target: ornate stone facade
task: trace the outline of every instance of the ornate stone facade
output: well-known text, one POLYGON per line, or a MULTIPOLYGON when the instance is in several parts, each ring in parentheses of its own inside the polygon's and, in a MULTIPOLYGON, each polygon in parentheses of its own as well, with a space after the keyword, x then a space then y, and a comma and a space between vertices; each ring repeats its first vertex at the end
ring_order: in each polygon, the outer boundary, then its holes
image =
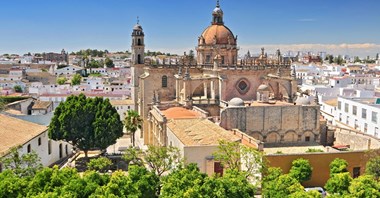
POLYGON ((227 106, 230 100, 237 97, 245 101, 256 101, 260 95, 259 87, 264 84, 267 88, 265 91, 265 102, 275 101, 284 101, 293 103, 297 87, 297 83, 291 75, 291 62, 283 59, 278 49, 276 57, 268 57, 263 48, 260 56, 256 58, 245 59, 238 61, 237 56, 238 51, 237 42, 237 38, 228 27, 224 25, 223 18, 224 14, 218 3, 212 14, 213 19, 211 25, 204 30, 198 40, 196 63, 195 64, 192 57, 184 55, 181 60, 172 65, 172 61, 168 64, 154 64, 148 60, 143 61, 146 64, 140 64, 142 60, 137 58, 144 48, 142 27, 138 24, 135 27, 132 34, 132 57, 133 63, 132 67, 134 87, 134 99, 140 114, 144 119, 143 129, 143 133, 145 144, 153 144, 154 140, 160 139, 152 134, 148 134, 152 125, 149 124, 148 118, 154 105, 161 106, 179 105, 191 109, 194 107, 201 108, 217 121, 220 119, 220 110, 227 106), (142 39, 142 45, 136 45, 136 39, 142 39), (141 31, 139 36, 134 31, 141 31))

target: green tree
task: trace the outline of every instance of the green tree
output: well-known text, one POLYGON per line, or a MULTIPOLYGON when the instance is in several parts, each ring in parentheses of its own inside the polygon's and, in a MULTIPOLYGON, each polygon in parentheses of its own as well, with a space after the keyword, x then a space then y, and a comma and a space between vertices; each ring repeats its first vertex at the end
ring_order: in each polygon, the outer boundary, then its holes
POLYGON ((149 145, 147 150, 144 154, 144 158, 147 164, 156 175, 160 177, 162 174, 172 170, 179 166, 181 166, 183 160, 182 159, 178 148, 169 146, 169 147, 154 146, 150 145, 149 145))
POLYGON ((115 66, 113 62, 110 58, 107 57, 104 62, 107 68, 113 68, 115 66))
POLYGON ((21 197, 26 197, 27 191, 28 193, 28 188, 29 178, 27 177, 21 177, 11 170, 6 170, 0 173, 0 197, 14 198, 21 197))
POLYGON ((349 187, 349 190, 350 196, 357 198, 377 197, 380 197, 380 184, 373 176, 369 175, 364 175, 354 179, 351 183, 349 187))
POLYGON ((356 63, 360 63, 361 61, 359 57, 357 56, 355 56, 354 61, 356 63))
POLYGON ((101 172, 106 172, 112 164, 112 161, 109 159, 105 157, 98 157, 100 158, 91 159, 87 166, 89 170, 93 170, 101 172))
POLYGON ((346 172, 342 173, 338 173, 334 174, 327 182, 326 181, 325 188, 329 193, 334 194, 344 195, 348 193, 348 189, 352 180, 352 179, 349 172, 346 172))
POLYGON ((81 81, 81 77, 82 78, 80 74, 76 74, 72 77, 71 81, 71 85, 79 85, 81 81))
POLYGON ((330 177, 331 177, 335 174, 339 173, 348 172, 347 168, 348 164, 346 160, 338 158, 335 159, 331 162, 329 166, 330 170, 330 177))
POLYGON ((137 149, 134 147, 130 146, 129 148, 125 150, 123 155, 122 158, 126 161, 129 166, 131 164, 136 165, 143 166, 143 161, 141 157, 143 154, 143 152, 141 150, 137 149))
POLYGON ((184 197, 186 198, 201 197, 202 193, 202 188, 204 181, 207 176, 206 174, 200 172, 196 164, 190 164, 182 168, 180 168, 171 173, 166 177, 162 178, 162 185, 160 193, 160 197, 165 198, 180 198, 184 197))
POLYGON ((241 168, 241 160, 240 153, 241 148, 239 142, 231 142, 223 140, 219 141, 218 149, 217 151, 213 153, 214 158, 216 161, 220 161, 223 166, 229 169, 233 169, 240 170, 241 168))
POLYGON ((270 197, 274 188, 278 178, 282 175, 282 169, 277 167, 270 167, 264 172, 263 176, 262 189, 262 193, 264 196, 265 197, 270 197))
POLYGON ((17 147, 12 147, 8 155, 5 156, 0 158, 0 163, 2 163, 4 168, 12 170, 15 174, 21 177, 32 176, 39 170, 42 169, 42 164, 41 164, 39 156, 33 151, 30 153, 25 154, 21 155, 20 154, 17 147))
POLYGON ((97 189, 93 196, 94 197, 131 197, 152 198, 156 197, 156 192, 158 187, 159 181, 158 177, 153 173, 149 172, 145 167, 135 166, 130 166, 128 170, 128 177, 123 171, 117 171, 113 173, 111 178, 107 185, 101 187, 97 189))
POLYGON ((0 98, 0 112, 4 111, 6 108, 6 104, 4 100, 5 99, 0 98))
POLYGON ((134 165, 128 167, 128 176, 131 182, 129 182, 129 188, 133 192, 129 193, 136 196, 134 197, 148 198, 152 198, 157 197, 156 194, 159 187, 159 177, 157 176, 153 173, 149 171, 144 167, 140 166, 134 166, 134 165))
POLYGON ((264 168, 263 157, 262 153, 257 150, 253 148, 242 145, 238 142, 232 142, 221 140, 219 142, 218 150, 213 153, 215 160, 219 161, 228 169, 234 169, 242 171, 247 177, 251 177, 252 180, 254 176, 260 174, 264 168))
POLYGON ((131 141, 134 148, 135 146, 135 133, 138 129, 142 129, 141 128, 143 121, 141 117, 140 116, 137 111, 133 110, 128 110, 126 114, 126 116, 124 120, 124 124, 126 129, 131 135, 131 141))
POLYGON ((308 160, 302 158, 298 158, 300 159, 297 159, 292 162, 292 166, 289 172, 289 176, 290 176, 296 179, 297 181, 302 182, 309 180, 311 177, 313 168, 311 166, 308 160))
POLYGON ((59 196, 60 192, 61 188, 62 188, 70 183, 71 181, 80 179, 80 177, 75 168, 64 168, 60 170, 57 165, 52 168, 45 168, 37 173, 34 177, 29 183, 28 188, 28 192, 27 197, 35 196, 38 195, 43 192, 47 193, 52 192, 56 192, 59 196))
POLYGON ((123 135, 123 127, 119 115, 114 107, 113 108, 108 99, 103 100, 103 98, 87 98, 83 93, 78 96, 69 96, 66 101, 59 104, 59 105, 55 110, 54 115, 49 126, 49 138, 56 140, 64 140, 71 143, 75 146, 84 151, 87 159, 87 150, 96 149, 105 149, 110 145, 115 144, 117 139, 123 135))
POLYGON ((66 84, 64 83, 68 80, 64 77, 61 77, 57 78, 57 84, 61 85, 66 84))
POLYGON ((299 192, 303 192, 304 190, 303 186, 293 177, 288 174, 285 174, 280 176, 266 186, 266 190, 264 192, 266 196, 264 197, 287 197, 292 194, 295 193, 299 192))
POLYGON ((334 62, 334 58, 333 55, 326 55, 328 56, 328 60, 329 64, 332 64, 334 62))
POLYGON ((94 59, 91 59, 88 64, 88 67, 91 68, 100 68, 104 66, 100 64, 100 62, 94 59))
POLYGON ((24 92, 23 91, 21 86, 19 85, 15 85, 14 88, 15 92, 20 93, 24 92))
POLYGON ((333 61, 335 63, 339 65, 342 65, 344 61, 341 55, 339 55, 339 56, 334 58, 333 61))
POLYGON ((367 162, 366 167, 366 173, 370 175, 372 175, 377 179, 379 179, 380 177, 380 156, 377 156, 372 158, 367 162))
POLYGON ((244 173, 234 169, 228 169, 222 177, 218 175, 215 175, 211 177, 206 177, 204 183, 202 187, 202 195, 207 195, 207 197, 222 197, 227 198, 234 197, 245 198, 249 198, 253 197, 256 190, 256 188, 246 177, 244 173))

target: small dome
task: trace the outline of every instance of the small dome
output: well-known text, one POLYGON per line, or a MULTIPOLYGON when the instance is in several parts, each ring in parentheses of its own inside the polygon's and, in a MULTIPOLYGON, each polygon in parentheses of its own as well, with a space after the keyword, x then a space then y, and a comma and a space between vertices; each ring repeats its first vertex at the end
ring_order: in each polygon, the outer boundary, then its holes
POLYGON ((310 105, 310 101, 306 98, 304 97, 298 97, 295 102, 297 106, 298 105, 310 105))
POLYGON ((221 8, 220 7, 216 7, 213 11, 212 15, 213 14, 214 15, 219 15, 220 16, 221 15, 222 17, 223 13, 223 12, 221 8))
POLYGON ((260 91, 258 92, 263 91, 270 91, 269 87, 267 87, 269 86, 265 84, 262 84, 258 87, 257 91, 260 91))
POLYGON ((240 98, 236 97, 232 99, 228 102, 228 106, 230 107, 234 107, 245 106, 244 103, 244 101, 240 98))
POLYGON ((236 45, 236 41, 234 36, 232 32, 229 28, 224 25, 219 24, 215 24, 208 27, 203 31, 202 36, 204 39, 206 45, 221 44, 227 44, 236 45), (214 41, 216 38, 216 42, 214 41))
POLYGON ((134 30, 142 30, 142 26, 140 24, 136 24, 133 29, 134 30))

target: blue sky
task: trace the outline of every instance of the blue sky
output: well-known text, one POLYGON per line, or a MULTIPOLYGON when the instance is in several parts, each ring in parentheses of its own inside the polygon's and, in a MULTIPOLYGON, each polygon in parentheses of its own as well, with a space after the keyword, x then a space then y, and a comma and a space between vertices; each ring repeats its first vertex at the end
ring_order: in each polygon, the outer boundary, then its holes
MULTIPOLYGON (((210 23, 211 19, 211 11, 215 8, 216 0, 77 0, 3 0, 0 5, 0 53, 19 53, 51 51, 59 51, 63 48, 69 51, 89 48, 106 49, 113 51, 130 49, 130 36, 132 28, 136 22, 136 16, 140 16, 140 23, 143 27, 146 35, 146 49, 178 53, 192 49, 196 46, 197 38, 210 23)), ((380 1, 376 0, 221 0, 225 23, 238 37, 238 44, 241 48, 241 54, 249 50, 256 52, 262 45, 271 51, 278 47, 284 51, 289 50, 303 50, 324 51, 345 54, 375 55, 380 49, 380 1)))

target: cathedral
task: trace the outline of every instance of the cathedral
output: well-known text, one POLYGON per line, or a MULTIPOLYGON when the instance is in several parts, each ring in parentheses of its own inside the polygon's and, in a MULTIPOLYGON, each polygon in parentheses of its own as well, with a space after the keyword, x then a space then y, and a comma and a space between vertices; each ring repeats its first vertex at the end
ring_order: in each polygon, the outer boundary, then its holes
POLYGON ((200 35, 197 40, 196 57, 184 54, 179 61, 168 60, 158 64, 144 57, 145 47, 144 40, 145 36, 142 26, 138 23, 134 26, 132 34, 132 96, 136 109, 144 120, 141 135, 144 139, 144 144, 168 145, 165 141, 165 125, 168 118, 161 112, 176 108, 180 114, 181 109, 196 111, 201 116, 228 130, 236 128, 261 141, 274 143, 283 142, 316 141, 320 139, 319 124, 319 106, 306 102, 296 101, 297 84, 290 60, 284 60, 279 49, 274 56, 269 57, 263 47, 258 57, 246 57, 242 59, 238 59, 238 38, 224 23, 224 14, 218 2, 212 13, 212 22, 200 35))

